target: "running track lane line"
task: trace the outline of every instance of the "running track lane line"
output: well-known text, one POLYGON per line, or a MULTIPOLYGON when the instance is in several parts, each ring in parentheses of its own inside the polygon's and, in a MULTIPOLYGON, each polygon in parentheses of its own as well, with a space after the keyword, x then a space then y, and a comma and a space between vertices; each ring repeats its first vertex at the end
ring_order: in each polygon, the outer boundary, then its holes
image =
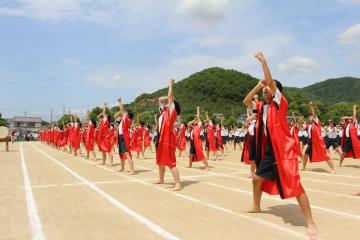
MULTIPOLYGON (((170 191, 170 190, 155 186, 152 184, 135 178, 127 175, 121 175, 124 177, 129 179, 133 179, 134 181, 143 185, 149 186, 158 190, 174 195, 178 197, 198 204, 204 206, 217 210, 221 212, 225 213, 247 220, 249 220, 257 224, 260 224, 274 229, 279 230, 296 238, 301 239, 307 239, 306 235, 297 231, 292 230, 273 223, 267 221, 262 219, 248 216, 214 204, 208 203, 203 202, 198 199, 182 194, 170 191)), ((41 153, 46 156, 50 159, 58 163, 58 164, 68 170, 68 168, 64 165, 32 144, 31 145, 41 153)))
MULTIPOLYGON (((356 220, 360 220, 360 215, 356 215, 346 212, 336 210, 319 206, 315 205, 311 205, 312 208, 315 209, 325 212, 331 213, 337 215, 348 218, 352 218, 356 220)), ((252 192, 247 191, 233 188, 224 186, 225 185, 220 185, 202 181, 201 183, 207 184, 212 186, 221 188, 226 189, 232 191, 244 193, 252 195, 252 192)), ((271 196, 266 195, 262 197, 269 199, 281 202, 286 202, 298 204, 296 203, 298 202, 290 200, 286 199, 285 200, 271 196)), ((222 176, 241 180, 246 181, 251 181, 251 179, 233 176, 226 174, 222 174, 218 176, 222 176)), ((201 170, 195 169, 191 169, 189 170, 198 171, 203 171, 201 170)), ((179 166, 179 168, 185 168, 180 166, 179 166)), ((191 177, 195 179, 197 177, 191 177)))
POLYGON ((136 212, 132 210, 122 203, 104 191, 99 188, 94 184, 84 178, 66 166, 56 159, 52 157, 38 148, 32 144, 31 145, 32 147, 51 160, 63 168, 69 173, 90 188, 106 199, 116 207, 118 208, 132 217, 139 222, 143 224, 152 231, 156 233, 165 239, 170 240, 180 240, 179 238, 173 235, 162 228, 158 225, 149 220, 136 212))
POLYGON ((22 143, 20 143, 20 151, 21 165, 24 183, 25 196, 26 198, 27 211, 30 224, 32 233, 32 239, 35 240, 44 240, 46 239, 42 228, 42 224, 39 216, 38 213, 33 194, 31 184, 23 151, 22 143))

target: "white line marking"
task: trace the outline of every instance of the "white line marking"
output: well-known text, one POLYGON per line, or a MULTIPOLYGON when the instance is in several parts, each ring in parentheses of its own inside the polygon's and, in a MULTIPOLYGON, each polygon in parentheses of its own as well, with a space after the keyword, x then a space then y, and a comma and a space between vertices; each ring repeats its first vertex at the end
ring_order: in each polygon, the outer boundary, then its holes
POLYGON ((23 175, 24 185, 25 195, 26 199, 27 209, 29 220, 32 232, 32 239, 35 240, 44 240, 46 239, 42 229, 42 226, 40 218, 37 209, 31 186, 31 184, 26 164, 22 146, 22 143, 20 143, 20 148, 21 166, 23 175))
MULTIPOLYGON (((310 205, 313 209, 317 209, 322 211, 334 214, 339 215, 343 217, 354 218, 352 219, 360 220, 360 216, 345 212, 322 207, 314 205, 310 205)), ((228 190, 233 191, 244 193, 252 195, 252 192, 231 188, 224 186, 206 182, 201 182, 211 185, 219 187, 221 187, 228 190)), ((232 178, 239 179, 245 181, 251 181, 251 179, 247 178, 238 177, 225 174, 218 174, 218 176, 222 176, 232 178)), ((295 201, 288 200, 284 200, 274 197, 265 195, 264 197, 270 199, 282 202, 286 201, 292 203, 298 203, 295 201)), ((202 170, 194 169, 190 169, 196 171, 200 171, 202 170)), ((318 181, 323 182, 327 182, 329 181, 315 180, 318 181)))
MULTIPOLYGON (((351 218, 356 220, 360 220, 360 216, 345 212, 322 207, 313 205, 311 205, 311 208, 320 210, 326 212, 342 216, 343 217, 351 218)), ((204 182, 205 183, 209 185, 224 189, 231 191, 252 195, 253 193, 248 191, 242 190, 236 188, 228 187, 225 186, 212 183, 204 182)), ((292 203, 297 204, 297 202, 295 201, 285 199, 285 200, 280 199, 275 197, 265 195, 264 197, 268 199, 275 200, 275 201, 292 203)))
POLYGON ((158 225, 132 210, 122 203, 118 201, 118 200, 99 188, 94 184, 84 178, 72 170, 70 169, 62 163, 41 150, 37 147, 32 144, 31 145, 31 146, 48 158, 66 170, 66 171, 93 190, 106 199, 116 207, 123 211, 138 221, 143 224, 152 231, 163 237, 164 239, 173 240, 179 240, 179 238, 173 235, 162 228, 158 225))
MULTIPOLYGON (((297 231, 292 230, 259 218, 251 217, 247 215, 243 214, 212 204, 203 202, 195 198, 179 193, 170 191, 170 190, 159 187, 152 184, 135 178, 135 177, 125 175, 121 175, 128 179, 132 179, 136 182, 143 185, 150 186, 150 187, 161 191, 178 197, 198 204, 204 206, 232 215, 249 221, 269 227, 274 229, 279 230, 296 238, 302 239, 306 238, 306 235, 301 233, 297 231)), ((54 161, 67 170, 72 172, 72 170, 68 169, 64 164, 45 153, 38 148, 34 146, 32 146, 44 155, 54 161)), ((77 176, 81 178, 83 177, 77 176)), ((115 172, 114 170, 111 171, 115 172)), ((86 181, 88 180, 83 179, 86 181)), ((106 194, 108 193, 103 192, 106 194)))
MULTIPOLYGON (((305 170, 307 171, 301 171, 301 173, 307 173, 311 174, 322 175, 332 177, 342 177, 349 178, 360 179, 360 177, 356 176, 340 174, 330 174, 330 172, 328 173, 315 172, 310 170, 305 170)), ((241 163, 233 163, 222 161, 219 164, 231 165, 234 166, 243 167, 250 166, 245 164, 240 162, 241 163)), ((218 164, 215 164, 216 167, 218 164)))

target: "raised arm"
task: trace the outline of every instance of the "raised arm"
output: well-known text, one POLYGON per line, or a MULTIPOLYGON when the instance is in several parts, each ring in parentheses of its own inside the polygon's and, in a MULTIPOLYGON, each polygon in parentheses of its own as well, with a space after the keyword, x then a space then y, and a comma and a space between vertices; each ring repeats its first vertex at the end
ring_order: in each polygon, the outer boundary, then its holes
POLYGON ((121 110, 120 112, 119 110, 118 112, 114 114, 114 118, 116 119, 120 114, 122 114, 121 110))
POLYGON ((175 80, 173 79, 171 79, 169 84, 168 95, 168 102, 169 106, 173 103, 174 99, 173 87, 175 80))
POLYGON ((313 107, 313 102, 312 101, 309 103, 312 116, 315 118, 317 117, 314 106, 313 107))
POLYGON ((86 112, 87 120, 90 121, 91 120, 90 113, 89 111, 86 112))
POLYGON ((97 116, 98 121, 101 117, 105 117, 106 109, 107 104, 105 102, 102 113, 97 116))
POLYGON ((196 117, 195 119, 187 123, 187 127, 189 128, 197 119, 196 117))
POLYGON ((124 113, 125 111, 124 107, 123 106, 121 97, 119 97, 118 100, 119 111, 120 113, 124 113))
POLYGON ((206 112, 206 121, 209 122, 210 122, 211 119, 209 117, 208 112, 206 112))
POLYGON ((252 100, 257 94, 260 90, 266 86, 266 81, 264 80, 260 80, 257 85, 252 89, 244 99, 243 102, 248 108, 252 108, 252 100))
POLYGON ((251 114, 253 115, 248 115, 247 120, 246 118, 246 123, 248 123, 252 121, 257 119, 257 114, 255 113, 251 114))
POLYGON ((198 105, 197 110, 197 118, 200 122, 200 108, 198 105))
POLYGON ((260 62, 261 63, 264 75, 266 84, 269 86, 272 93, 274 96, 276 89, 276 85, 273 80, 271 74, 271 73, 268 66, 265 58, 262 52, 258 52, 255 56, 260 62))
POLYGON ((137 125, 140 125, 140 114, 138 114, 137 117, 137 125))
POLYGON ((156 126, 158 123, 157 119, 157 115, 155 113, 154 118, 154 122, 156 126))
POLYGON ((296 123, 297 123, 297 121, 296 117, 295 112, 292 112, 293 121, 296 123))
POLYGON ((357 104, 353 105, 353 120, 355 121, 357 117, 356 110, 357 105, 355 105, 357 104))

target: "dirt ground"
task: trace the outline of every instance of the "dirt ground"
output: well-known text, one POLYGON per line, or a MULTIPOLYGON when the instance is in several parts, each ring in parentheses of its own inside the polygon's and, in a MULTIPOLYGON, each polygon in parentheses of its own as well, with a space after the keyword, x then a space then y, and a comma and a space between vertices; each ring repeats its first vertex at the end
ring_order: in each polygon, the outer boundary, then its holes
MULTIPOLYGON (((5 152, 5 143, 0 144, 0 239, 72 239, 204 239, 280 239, 306 239, 304 220, 295 199, 283 200, 278 196, 263 195, 262 204, 263 213, 251 214, 243 213, 252 206, 252 185, 249 177, 249 166, 240 163, 241 152, 232 150, 220 161, 210 161, 211 171, 207 172, 202 169, 202 163, 195 163, 192 169, 185 168, 187 164, 186 157, 177 159, 184 189, 178 193, 169 190, 173 182, 170 171, 167 172, 165 185, 155 185, 158 175, 154 153, 146 152, 146 159, 135 159, 137 174, 132 176, 119 172, 119 156, 115 157, 116 166, 100 165, 101 161, 87 160, 57 150, 39 142, 31 143, 10 143, 10 152, 5 152)), ((336 168, 337 175, 330 175, 328 166, 324 163, 309 164, 307 172, 301 172, 301 179, 311 202, 314 217, 318 227, 320 239, 360 239, 360 197, 350 196, 353 191, 360 190, 360 160, 346 159, 342 168, 336 168)), ((332 155, 335 165, 338 165, 337 155, 332 155)))

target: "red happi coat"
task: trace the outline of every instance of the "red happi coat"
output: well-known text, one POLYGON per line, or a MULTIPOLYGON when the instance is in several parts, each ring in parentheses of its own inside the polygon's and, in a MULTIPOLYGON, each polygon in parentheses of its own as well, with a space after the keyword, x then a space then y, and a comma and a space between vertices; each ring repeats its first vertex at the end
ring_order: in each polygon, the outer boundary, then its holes
POLYGON ((218 142, 219 148, 223 150, 224 149, 222 139, 221 133, 221 129, 222 128, 218 129, 217 128, 216 135, 218 142))
POLYGON ((150 139, 150 131, 147 127, 144 131, 144 147, 150 147, 151 142, 150 139))
POLYGON ((162 118, 161 126, 159 125, 158 127, 160 135, 159 136, 159 141, 156 153, 156 163, 161 166, 176 167, 176 159, 175 152, 176 148, 177 140, 174 135, 174 124, 177 117, 177 113, 175 108, 171 113, 168 107, 164 107, 162 114, 163 120, 162 118))
POLYGON ((131 145, 131 150, 134 151, 138 152, 142 151, 142 143, 143 133, 143 129, 140 125, 138 128, 134 128, 136 129, 132 132, 131 145))
POLYGON ((248 133, 245 141, 243 150, 241 160, 241 162, 244 162, 246 164, 251 164, 250 157, 249 149, 250 139, 250 134, 248 133))
MULTIPOLYGON (((310 157, 309 155, 310 162, 319 162, 326 161, 330 160, 330 156, 328 154, 326 150, 326 146, 324 140, 321 136, 321 124, 319 120, 317 124, 315 121, 310 125, 312 126, 311 131, 311 135, 312 153, 310 157)), ((309 125, 307 125, 305 129, 309 129, 309 125)))
POLYGON ((296 143, 296 150, 298 154, 299 158, 300 157, 302 156, 302 152, 300 146, 300 141, 298 135, 298 131, 297 127, 292 127, 292 135, 296 143))
MULTIPOLYGON (((274 180, 265 180, 262 185, 262 190, 272 195, 280 194, 282 199, 294 197, 298 196, 304 193, 304 190, 301 184, 300 179, 296 147, 296 143, 293 137, 291 136, 287 120, 288 102, 284 96, 281 96, 279 107, 274 101, 269 104, 267 115, 267 130, 270 138, 275 160, 276 161, 275 176, 274 180)), ((261 152, 260 160, 263 159, 265 151, 265 146, 268 140, 262 128, 260 134, 259 132, 260 125, 262 124, 263 102, 257 102, 258 117, 256 127, 256 133, 257 153, 261 152), (261 133, 261 146, 259 146, 259 137, 261 133)))
POLYGON ((110 135, 109 130, 109 122, 107 118, 105 117, 102 122, 99 128, 97 137, 97 141, 99 149, 102 152, 111 152, 112 148, 110 135))
POLYGON ((184 151, 186 148, 186 127, 184 126, 180 128, 180 132, 179 137, 180 137, 179 141, 179 145, 178 147, 180 151, 184 151))
MULTIPOLYGON (((351 123, 349 131, 352 144, 352 148, 351 151, 348 152, 345 157, 351 158, 358 159, 360 158, 360 142, 357 135, 357 130, 354 124, 355 123, 351 123)), ((344 127, 345 130, 344 130, 341 143, 342 145, 342 147, 344 147, 346 135, 345 136, 345 132, 347 125, 345 122, 344 127)))
POLYGON ((209 144, 209 150, 215 152, 218 150, 216 146, 216 141, 214 133, 215 127, 212 123, 211 127, 210 124, 207 124, 206 129, 207 127, 207 137, 209 144))
POLYGON ((115 128, 109 128, 109 135, 112 148, 115 144, 115 139, 116 141, 115 134, 115 128))
POLYGON ((64 136, 64 131, 63 130, 59 130, 58 133, 57 143, 57 147, 61 147, 62 140, 64 136))
POLYGON ((68 139, 67 144, 70 146, 72 146, 73 136, 73 128, 74 127, 70 126, 68 128, 68 139))
POLYGON ((192 130, 191 141, 193 142, 195 150, 195 154, 193 155, 192 160, 194 162, 201 161, 205 160, 205 156, 203 150, 203 145, 201 136, 202 128, 201 126, 195 125, 192 130))
POLYGON ((73 129, 73 134, 72 139, 73 137, 72 143, 72 147, 76 150, 80 149, 80 128, 76 123, 76 125, 73 129))
MULTIPOLYGON (((125 114, 122 119, 120 123, 121 125, 122 123, 122 130, 125 144, 127 149, 130 156, 131 158, 131 151, 130 138, 130 134, 129 129, 131 124, 131 120, 128 115, 129 114, 125 114)), ((120 157, 122 160, 126 160, 127 158, 125 153, 120 153, 120 157)), ((120 128, 120 125, 119 126, 120 128)))
POLYGON ((85 146, 87 150, 87 151, 91 151, 94 150, 95 134, 95 128, 93 124, 89 121, 89 123, 85 139, 85 146))
POLYGON ((174 145, 175 143, 175 148, 177 148, 179 144, 179 136, 178 129, 176 128, 174 128, 173 133, 176 140, 175 139, 174 145))
POLYGON ((65 128, 63 131, 63 135, 60 145, 60 147, 65 147, 67 143, 68 135, 68 129, 65 128))

